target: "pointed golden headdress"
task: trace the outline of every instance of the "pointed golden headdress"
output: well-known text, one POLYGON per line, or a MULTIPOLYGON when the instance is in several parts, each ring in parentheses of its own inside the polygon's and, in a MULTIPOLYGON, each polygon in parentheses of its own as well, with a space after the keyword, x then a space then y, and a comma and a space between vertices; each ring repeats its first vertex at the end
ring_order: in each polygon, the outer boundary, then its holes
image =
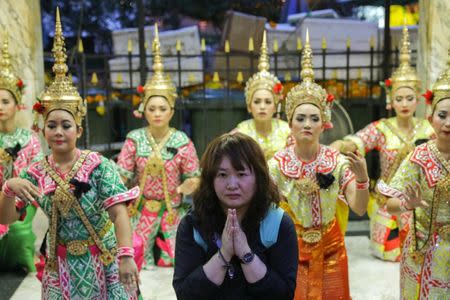
POLYGON ((22 105, 22 97, 24 85, 21 79, 13 73, 11 64, 10 55, 8 49, 9 46, 7 33, 5 32, 1 56, 0 61, 0 89, 8 90, 14 97, 18 105, 22 105))
POLYGON ((432 111, 434 112, 435 107, 438 102, 444 99, 450 98, 450 48, 448 51, 447 65, 446 68, 439 76, 437 80, 433 85, 432 90, 433 95, 432 104, 432 111))
POLYGON ((306 36, 306 40, 304 48, 303 48, 301 64, 302 68, 301 72, 302 82, 291 89, 287 95, 286 100, 286 110, 289 123, 292 119, 295 108, 302 104, 310 103, 316 106, 320 109, 324 123, 327 127, 331 127, 331 108, 333 99, 327 95, 327 92, 319 85, 314 82, 313 60, 309 37, 309 33, 307 29, 306 36))
POLYGON ((408 87, 412 89, 417 93, 421 92, 420 91, 420 80, 415 69, 410 65, 411 55, 409 36, 407 26, 403 26, 402 39, 400 51, 400 65, 393 73, 390 80, 392 85, 391 92, 391 98, 397 89, 401 87, 408 87))
POLYGON ((256 91, 262 89, 267 90, 273 94, 274 98, 275 106, 278 103, 282 94, 282 86, 278 78, 274 75, 269 72, 270 66, 269 61, 269 57, 267 52, 267 48, 266 31, 264 31, 262 44, 258 67, 259 72, 256 73, 247 81, 245 89, 245 96, 247 105, 250 105, 253 95, 256 91))
POLYGON ((148 79, 144 87, 144 95, 140 105, 139 110, 142 114, 148 101, 152 96, 161 96, 165 98, 168 102, 171 108, 175 108, 175 101, 177 97, 176 88, 172 81, 164 72, 164 66, 162 61, 159 37, 157 24, 155 22, 154 33, 154 40, 152 45, 153 57, 153 69, 154 73, 152 77, 148 79))
POLYGON ((55 61, 52 69, 55 74, 55 77, 47 89, 41 94, 33 108, 38 113, 43 114, 44 121, 52 110, 65 110, 72 114, 77 125, 81 126, 83 118, 86 113, 86 102, 81 97, 73 83, 71 78, 67 75, 68 69, 66 62, 67 57, 60 18, 59 9, 57 8, 56 14, 55 33, 53 47, 52 51, 55 61))

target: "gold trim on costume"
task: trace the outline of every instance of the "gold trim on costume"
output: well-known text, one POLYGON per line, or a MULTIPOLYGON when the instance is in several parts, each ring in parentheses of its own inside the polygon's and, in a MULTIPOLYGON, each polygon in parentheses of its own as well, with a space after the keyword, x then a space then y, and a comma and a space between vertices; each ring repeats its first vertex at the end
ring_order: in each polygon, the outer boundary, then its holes
POLYGON ((321 231, 319 230, 308 230, 302 233, 302 240, 310 244, 319 242, 321 240, 322 236, 321 231))
POLYGON ((148 174, 153 177, 161 176, 164 196, 164 200, 168 213, 167 220, 169 224, 172 224, 175 214, 172 207, 171 198, 169 194, 167 180, 167 176, 164 164, 164 159, 162 158, 161 151, 168 140, 175 131, 173 128, 169 128, 169 130, 165 137, 157 144, 149 130, 146 131, 146 135, 152 149, 152 151, 147 160, 140 182, 140 186, 141 196, 139 197, 139 201, 135 201, 134 205, 129 207, 129 215, 134 216, 137 214, 141 201, 145 201, 145 207, 151 212, 159 212, 162 206, 161 202, 157 200, 148 200, 143 197, 148 174))
MULTIPOLYGON (((65 244, 66 246, 67 252, 72 255, 78 256, 87 253, 89 247, 95 245, 95 243, 91 236, 86 240, 75 240, 69 241, 66 243, 61 243, 63 242, 58 241, 58 244, 64 245, 65 244)), ((112 227, 112 223, 109 219, 104 226, 99 232, 98 235, 102 239, 106 234, 112 227)))
POLYGON ((161 211, 162 204, 161 206, 161 201, 155 200, 146 200, 145 205, 146 209, 150 212, 155 213, 159 213, 160 209, 161 211))
POLYGON ((162 163, 160 170, 160 174, 162 178, 162 182, 164 195, 164 199, 168 213, 167 218, 167 223, 172 224, 175 217, 171 202, 171 201, 168 189, 166 168, 165 170, 164 165, 164 161, 161 155, 161 150, 174 131, 175 130, 170 127, 169 132, 165 138, 158 144, 155 140, 151 134, 149 130, 147 130, 147 136, 150 143, 152 149, 155 155, 162 163))
MULTIPOLYGON (((57 265, 57 228, 58 226, 59 212, 64 204, 62 203, 62 199, 58 199, 61 195, 60 193, 56 194, 56 191, 52 198, 52 211, 50 220, 49 225, 49 245, 48 258, 46 262, 46 268, 52 271, 56 271, 57 265)), ((73 178, 80 168, 86 157, 89 152, 83 152, 75 163, 71 170, 67 175, 68 181, 73 178)), ((53 178, 58 185, 59 188, 64 182, 55 172, 50 166, 45 157, 41 163, 50 176, 54 175, 55 178, 53 178)), ((63 198, 67 198, 65 194, 63 198)), ((69 185, 66 183, 67 187, 69 185)), ((67 191, 67 193, 71 193, 67 191)))
MULTIPOLYGON (((414 125, 412 130, 408 132, 406 138, 403 138, 400 134, 399 129, 394 127, 387 119, 384 123, 394 135, 398 137, 402 144, 402 146, 397 153, 392 164, 389 169, 383 177, 383 181, 387 184, 389 184, 396 172, 398 168, 409 153, 415 148, 414 141, 414 137, 416 136, 417 130, 422 123, 418 122, 414 125)), ((379 203, 380 206, 384 206, 386 204, 387 198, 381 195, 378 195, 381 197, 377 197, 377 200, 382 200, 379 203)))
MULTIPOLYGON (((59 193, 55 193, 52 197, 52 210, 49 234, 50 240, 50 249, 48 257, 49 268, 56 268, 56 250, 57 228, 57 223, 60 218, 57 212, 61 212, 62 218, 66 217, 63 213, 69 204, 62 202, 65 201, 70 201, 70 206, 67 211, 73 208, 88 232, 90 237, 101 252, 100 259, 105 266, 106 266, 113 262, 115 258, 116 249, 107 249, 99 235, 103 231, 97 232, 89 220, 80 203, 78 200, 70 191, 69 181, 74 177, 84 162, 90 152, 91 151, 83 151, 72 169, 65 179, 64 181, 48 163, 46 159, 42 160, 42 162, 44 169, 47 173, 56 183, 61 192, 59 193), (59 198, 62 194, 63 192, 64 194, 63 198, 59 198)), ((77 253, 81 253, 82 249, 81 250, 82 243, 78 242, 74 242, 70 249, 77 253)))
POLYGON ((417 219, 415 211, 413 213, 412 230, 411 234, 412 242, 412 247, 408 248, 412 258, 417 262, 423 262, 425 254, 431 246, 433 232, 443 233, 444 238, 448 238, 449 229, 449 225, 443 225, 441 226, 436 222, 440 204, 441 201, 444 201, 450 197, 450 161, 446 160, 436 146, 436 140, 428 141, 428 147, 435 157, 436 157, 443 167, 445 173, 436 185, 430 205, 431 209, 430 224, 428 231, 427 239, 421 248, 418 247, 417 238, 416 236, 417 232, 416 225, 417 219))
POLYGON ((320 190, 320 188, 316 181, 310 178, 306 177, 302 178, 300 178, 295 181, 295 186, 297 189, 301 198, 305 198, 310 199, 307 197, 309 197, 320 190))
POLYGON ((320 226, 321 227, 306 228, 300 225, 296 224, 296 229, 297 235, 301 237, 303 241, 309 244, 313 244, 318 242, 321 241, 322 237, 328 233, 329 231, 333 226, 337 220, 333 219, 332 221, 327 224, 320 226))

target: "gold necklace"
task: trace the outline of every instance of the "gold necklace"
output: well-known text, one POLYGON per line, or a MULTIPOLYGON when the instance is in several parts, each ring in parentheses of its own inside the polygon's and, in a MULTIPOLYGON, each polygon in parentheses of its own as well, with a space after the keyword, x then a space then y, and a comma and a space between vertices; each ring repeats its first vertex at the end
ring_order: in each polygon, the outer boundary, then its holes
POLYGON ((413 211, 412 234, 411 233, 413 247, 410 248, 410 253, 413 259, 417 262, 423 263, 424 257, 426 252, 431 246, 431 236, 436 230, 436 223, 440 202, 449 198, 450 194, 449 185, 450 187, 450 161, 445 159, 442 154, 438 149, 436 145, 436 141, 434 140, 428 142, 429 149, 432 153, 440 162, 447 173, 447 176, 442 175, 442 177, 435 186, 435 190, 432 197, 430 205, 430 210, 431 214, 428 229, 428 237, 420 249, 419 247, 416 235, 417 231, 417 223, 416 210, 413 211))
MULTIPOLYGON (((162 158, 161 151, 162 148, 175 130, 170 128, 168 133, 160 143, 157 145, 154 139, 150 132, 148 132, 148 139, 153 150, 153 152, 147 163, 145 173, 150 173, 150 175, 155 176, 161 175, 163 188, 165 204, 168 212, 167 221, 169 224, 173 224, 174 217, 174 213, 173 211, 169 193, 168 188, 166 171, 164 167, 164 159, 162 158), (154 175, 152 175, 153 171, 154 175)), ((142 193, 145 186, 145 178, 143 178, 141 192, 142 193)))
POLYGON ((153 152, 149 159, 148 163, 146 165, 146 169, 147 173, 154 177, 158 176, 161 172, 161 171, 164 167, 164 161, 160 155, 159 155, 162 149, 170 137, 173 131, 170 127, 169 130, 165 136, 161 139, 159 143, 156 142, 149 129, 148 131, 147 131, 150 144, 153 149, 153 152))

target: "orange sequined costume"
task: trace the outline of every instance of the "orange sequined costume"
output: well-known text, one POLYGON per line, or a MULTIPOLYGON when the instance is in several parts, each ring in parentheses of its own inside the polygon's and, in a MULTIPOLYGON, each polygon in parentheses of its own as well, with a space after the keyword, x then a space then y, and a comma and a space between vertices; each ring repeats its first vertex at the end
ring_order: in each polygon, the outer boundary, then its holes
POLYGON ((347 256, 344 241, 344 233, 348 210, 347 202, 344 196, 346 187, 354 178, 354 174, 350 171, 346 158, 335 150, 326 146, 321 145, 315 161, 307 162, 300 161, 295 154, 293 145, 276 153, 273 159, 268 162, 271 175, 285 200, 281 203, 281 207, 286 210, 294 221, 298 235, 299 251, 299 264, 295 299, 350 299, 349 290, 347 256), (313 187, 317 173, 332 174, 334 178, 332 184, 325 189, 313 187), (338 209, 346 211, 347 215, 337 213, 338 209))

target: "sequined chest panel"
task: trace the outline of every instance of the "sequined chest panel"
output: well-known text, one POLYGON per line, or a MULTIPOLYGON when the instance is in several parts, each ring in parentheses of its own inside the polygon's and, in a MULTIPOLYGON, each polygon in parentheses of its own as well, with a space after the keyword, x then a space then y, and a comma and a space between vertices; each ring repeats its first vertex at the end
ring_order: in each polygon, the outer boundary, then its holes
POLYGON ((346 163, 340 158, 338 152, 328 147, 321 145, 317 158, 313 161, 309 162, 303 162, 298 159, 294 152, 294 146, 291 146, 282 151, 278 152, 274 157, 278 162, 279 169, 282 175, 286 180, 281 184, 280 189, 283 195, 287 200, 296 217, 302 226, 307 228, 312 227, 316 227, 330 223, 335 218, 336 210, 336 202, 339 197, 345 200, 342 195, 342 186, 347 184, 353 177, 353 174, 345 167, 346 163), (320 188, 317 178, 318 173, 334 178, 331 184, 325 188, 320 188))

